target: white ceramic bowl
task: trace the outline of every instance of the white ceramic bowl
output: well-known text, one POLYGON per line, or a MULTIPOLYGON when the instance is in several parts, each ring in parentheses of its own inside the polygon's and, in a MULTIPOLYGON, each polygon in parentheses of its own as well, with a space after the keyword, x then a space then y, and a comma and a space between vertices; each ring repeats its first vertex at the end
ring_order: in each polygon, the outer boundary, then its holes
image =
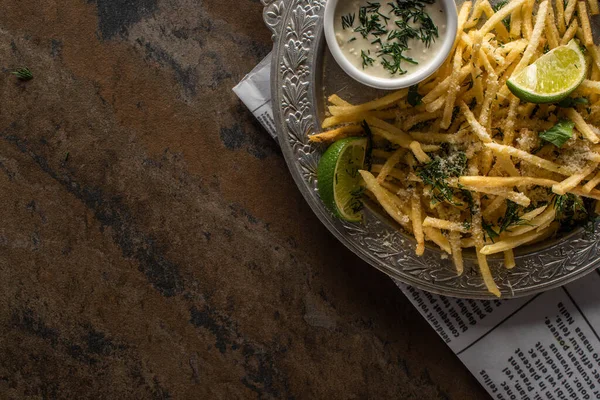
POLYGON ((326 4, 324 16, 324 31, 326 40, 329 48, 336 61, 340 66, 349 76, 363 84, 374 88, 388 90, 394 90, 408 87, 416 84, 422 81, 434 73, 443 63, 448 56, 452 48, 457 30, 457 13, 455 0, 437 0, 440 4, 446 18, 446 31, 444 37, 437 39, 443 41, 436 55, 426 64, 411 73, 391 78, 386 78, 374 77, 355 67, 346 57, 339 46, 335 33, 335 16, 338 3, 348 0, 328 0, 326 4))

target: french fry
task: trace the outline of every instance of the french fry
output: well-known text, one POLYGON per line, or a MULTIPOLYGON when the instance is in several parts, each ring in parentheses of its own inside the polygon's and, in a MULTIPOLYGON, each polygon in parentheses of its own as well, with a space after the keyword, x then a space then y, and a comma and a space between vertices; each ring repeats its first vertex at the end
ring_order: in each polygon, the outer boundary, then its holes
POLYGON ((346 101, 341 98, 336 94, 334 94, 328 97, 328 102, 334 105, 339 106, 343 106, 348 107, 352 106, 352 104, 346 101))
POLYGON ((474 46, 474 50, 478 52, 481 41, 485 35, 495 29, 498 37, 504 41, 508 40, 509 35, 507 30, 501 21, 510 15, 511 15, 514 10, 520 8, 525 1, 526 0, 518 0, 512 1, 496 12, 494 12, 490 4, 487 0, 483 0, 481 4, 482 9, 488 18, 485 24, 475 33, 474 46))
POLYGON ((496 212, 501 206, 505 204, 506 200, 504 197, 498 196, 487 206, 487 208, 483 211, 482 215, 484 218, 488 218, 496 212))
POLYGON ((390 216, 401 225, 404 226, 410 223, 410 218, 405 214, 401 210, 394 202, 392 199, 393 195, 378 184, 376 179, 369 171, 360 170, 359 172, 364 180, 366 187, 376 198, 379 203, 390 216))
POLYGON ((556 9, 556 22, 560 35, 562 36, 564 35, 567 28, 566 27, 564 15, 565 9, 564 10, 565 5, 563 0, 557 0, 555 1, 556 9))
POLYGON ((449 82, 447 95, 442 118, 441 127, 446 130, 451 124, 451 119, 457 94, 460 89, 460 86, 458 80, 463 60, 462 59, 463 46, 459 44, 456 51, 453 61, 453 71, 449 82))
MULTIPOLYGON (((431 103, 444 94, 448 89, 451 80, 451 76, 447 76, 441 83, 428 93, 422 98, 422 102, 425 104, 431 103)), ((466 65, 459 70, 458 77, 458 83, 462 82, 471 72, 474 66, 470 65, 466 65)))
POLYGON ((509 145, 513 143, 515 132, 515 128, 516 116, 520 99, 514 96, 512 96, 509 107, 508 115, 507 116, 504 127, 504 133, 503 142, 505 145, 509 145))
MULTIPOLYGON (((475 4, 474 5, 472 14, 464 24, 463 29, 469 29, 474 27, 478 24, 483 11, 481 7, 481 4, 482 0, 476 0, 475 4)), ((468 13, 467 11, 467 15, 468 17, 468 13)), ((461 10, 462 12, 462 7, 461 10)), ((460 17, 459 20, 460 22, 460 17)))
POLYGON ((521 11, 520 9, 516 9, 512 11, 511 16, 510 31, 509 33, 511 38, 520 38, 521 36, 521 22, 522 24, 521 15, 521 11))
POLYGON ((396 113, 393 111, 371 111, 369 112, 361 112, 339 116, 333 116, 325 118, 322 123, 321 127, 324 129, 330 128, 337 125, 345 123, 356 123, 360 122, 366 118, 370 116, 377 118, 384 119, 392 119, 396 117, 396 113))
POLYGON ((413 139, 418 141, 422 143, 450 143, 452 144, 463 143, 467 141, 468 137, 466 130, 462 130, 454 134, 433 133, 415 132, 409 132, 409 134, 413 139))
POLYGON ((457 271, 457 275, 462 275, 464 268, 464 263, 462 255, 462 249, 460 236, 459 232, 452 231, 448 233, 449 238, 449 242, 451 247, 451 252, 453 259, 454 264, 457 271))
POLYGON ((532 20, 533 18, 533 11, 535 0, 527 0, 522 8, 522 13, 523 17, 522 28, 524 38, 528 40, 530 39, 533 31, 533 24, 532 20))
POLYGON ((386 109, 408 95, 408 89, 402 89, 389 94, 383 97, 360 105, 350 106, 329 106, 329 112, 335 116, 348 115, 368 111, 386 109))
POLYGON ((417 239, 416 253, 419 257, 424 254, 425 246, 425 242, 424 237, 422 216, 420 195, 418 189, 415 190, 411 199, 412 220, 413 226, 413 231, 416 241, 417 239))
POLYGON ((433 120, 439 118, 442 114, 441 109, 433 113, 424 112, 419 114, 414 115, 406 119, 403 123, 403 129, 406 131, 410 130, 414 126, 422 122, 433 120))
POLYGON ((470 176, 461 176, 459 179, 459 183, 463 185, 474 186, 478 186, 490 188, 495 187, 504 187, 511 188, 517 186, 534 186, 551 187, 559 182, 553 180, 540 178, 522 176, 518 177, 492 177, 470 176))
POLYGON ((578 16, 583 33, 584 40, 583 41, 586 46, 590 46, 594 44, 593 42, 592 31, 589 18, 587 12, 586 3, 582 1, 578 1, 577 5, 578 9, 578 16))
POLYGON ((468 122, 471 126, 473 132, 482 142, 487 143, 491 142, 492 140, 485 128, 479 123, 473 114, 465 103, 461 101, 459 104, 464 115, 468 122))
POLYGON ((388 158, 382 168, 377 177, 377 182, 381 185, 385 180, 387 176, 394 168, 400 161, 400 160, 404 155, 406 151, 404 148, 399 148, 388 158))
POLYGON ((428 227, 440 229, 444 230, 453 231, 464 233, 468 233, 470 230, 468 226, 464 224, 447 220, 444 220, 427 216, 423 222, 423 227, 428 227))
POLYGON ((355 125, 347 125, 339 128, 308 136, 310 142, 319 143, 328 143, 344 138, 352 136, 357 136, 363 134, 363 130, 361 126, 355 125))
POLYGON ((520 176, 519 170, 515 167, 511 159, 511 157, 503 154, 497 154, 496 157, 496 162, 499 167, 511 176, 514 177, 520 176))
POLYGON ((578 1, 576 0, 568 0, 568 1, 565 7, 564 17, 566 26, 567 25, 569 25, 573 16, 578 1))
POLYGON ((530 61, 537 49, 539 45, 542 33, 543 33, 547 14, 548 12, 548 1, 544 0, 539 6, 532 34, 527 47, 519 63, 513 72, 513 74, 516 74, 529 65, 530 61))
POLYGON ((449 254, 452 254, 452 251, 450 243, 446 237, 442 234, 441 230, 435 228, 429 227, 423 227, 423 231, 426 238, 438 245, 442 250, 449 254))
POLYGON ((446 96, 441 96, 437 98, 437 99, 430 103, 426 105, 426 111, 431 113, 435 112, 445 105, 446 100, 446 96))
POLYGON ((556 215, 556 210, 552 207, 547 207, 541 214, 536 217, 528 219, 523 218, 524 221, 528 221, 524 224, 513 228, 504 235, 505 237, 519 236, 551 223, 555 219, 556 215))
POLYGON ((574 188, 585 179, 586 176, 590 174, 597 169, 599 163, 593 163, 588 166, 577 173, 570 176, 561 182, 554 185, 552 187, 553 192, 559 195, 563 195, 574 188))
POLYGON ((546 229, 540 232, 532 231, 519 236, 509 237, 504 240, 498 241, 495 243, 484 246, 480 251, 481 254, 486 255, 490 255, 506 251, 534 241, 552 235, 558 227, 559 223, 553 223, 546 229))
POLYGON ((600 14, 600 9, 599 5, 598 0, 588 0, 588 2, 590 9, 590 14, 592 15, 596 15, 600 14))
POLYGON ((584 185, 582 189, 585 193, 590 193, 599 183, 600 185, 600 172, 597 173, 597 174, 584 185))
MULTIPOLYGON (((491 195, 499 196, 512 201, 524 207, 528 207, 531 203, 531 201, 525 194, 506 189, 507 188, 498 188, 482 187, 467 185, 461 185, 460 188, 475 192, 491 195)), ((459 187, 459 186, 455 184, 453 186, 459 187)))
POLYGON ((414 141, 410 143, 410 148, 412 151, 417 160, 421 163, 427 163, 431 162, 431 158, 422 150, 420 142, 414 141))
POLYGON ((479 158, 480 164, 480 170, 483 175, 487 175, 491 169, 494 160, 494 156, 492 151, 490 149, 484 148, 481 153, 479 158))
POLYGON ((481 251, 484 245, 484 235, 482 225, 482 218, 480 210, 481 208, 481 202, 479 194, 475 193, 473 196, 473 200, 475 207, 475 211, 472 216, 472 234, 475 244, 478 263, 483 280, 488 290, 489 291, 498 297, 500 297, 500 292, 492 277, 486 257, 481 251))
POLYGON ((583 118, 576 110, 572 108, 567 108, 565 112, 568 118, 575 123, 576 128, 586 139, 595 144, 600 142, 600 138, 590 127, 583 118))
POLYGON ((559 33, 556 25, 555 24, 555 18, 553 8, 551 4, 549 4, 546 19, 545 29, 546 35, 550 49, 558 47, 559 43, 559 33))
POLYGON ((516 266, 516 262, 514 257, 514 253, 512 249, 511 249, 504 251, 504 265, 507 269, 511 269, 515 267, 516 266))
POLYGON ((562 166, 551 161, 539 157, 515 148, 511 146, 501 145, 494 143, 483 144, 499 154, 504 154, 515 157, 541 168, 567 176, 571 175, 574 172, 572 168, 566 166, 562 166))
POLYGON ((577 31, 579 27, 578 21, 577 20, 573 20, 573 21, 569 26, 569 27, 564 33, 563 37, 561 38, 560 45, 566 45, 570 40, 574 38, 577 31))
POLYGON ((581 92, 582 93, 591 93, 600 94, 600 81, 593 81, 585 79, 580 85, 577 90, 581 92))
POLYGON ((396 135, 384 129, 376 127, 371 127, 371 130, 374 135, 385 139, 392 143, 404 148, 410 148, 410 144, 411 140, 407 141, 405 137, 396 135))

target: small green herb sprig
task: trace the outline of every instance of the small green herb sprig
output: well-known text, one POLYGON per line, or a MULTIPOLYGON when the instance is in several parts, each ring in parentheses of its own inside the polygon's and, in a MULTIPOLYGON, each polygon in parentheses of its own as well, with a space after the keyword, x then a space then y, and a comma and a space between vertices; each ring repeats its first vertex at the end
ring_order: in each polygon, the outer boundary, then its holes
POLYGON ((463 205, 454 199, 454 190, 448 184, 447 180, 451 177, 457 177, 463 175, 467 165, 467 158, 464 152, 458 152, 449 157, 443 159, 437 156, 430 162, 418 168, 416 172, 425 184, 430 185, 433 189, 432 193, 433 199, 437 202, 443 202, 445 201, 458 206, 463 205))
POLYGON ((33 75, 29 68, 27 67, 21 67, 16 70, 11 72, 14 75, 20 80, 24 81, 28 81, 32 79, 33 79, 33 75))
MULTIPOLYGON (((433 4, 435 0, 394 0, 388 4, 392 10, 386 15, 381 12, 381 4, 377 2, 367 2, 366 6, 360 7, 358 15, 358 26, 353 30, 364 38, 370 40, 371 44, 376 44, 380 46, 377 56, 380 60, 382 66, 393 75, 408 73, 403 67, 403 63, 418 64, 417 61, 405 55, 409 47, 409 40, 416 39, 422 41, 428 48, 439 36, 438 28, 425 10, 426 4, 433 4), (388 21, 394 17, 395 29, 388 29, 388 21)), ((355 19, 355 13, 341 16, 343 29, 350 29, 354 27, 355 19)), ((361 51, 363 69, 374 64, 375 59, 361 51)))

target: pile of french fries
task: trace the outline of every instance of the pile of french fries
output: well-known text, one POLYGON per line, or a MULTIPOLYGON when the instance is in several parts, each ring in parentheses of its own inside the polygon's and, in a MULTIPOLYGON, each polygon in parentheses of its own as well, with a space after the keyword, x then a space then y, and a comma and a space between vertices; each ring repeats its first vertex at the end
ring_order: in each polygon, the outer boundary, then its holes
POLYGON ((600 135, 600 53, 593 40, 589 16, 599 14, 598 0, 581 1, 573 0, 513 0, 495 12, 488 0, 466 1, 459 10, 457 35, 452 52, 441 69, 417 87, 422 102, 415 106, 408 103, 408 88, 360 105, 350 104, 335 94, 329 97, 328 115, 322 122, 323 132, 311 135, 311 142, 329 143, 345 137, 364 135, 363 122, 367 122, 374 139, 373 164, 369 171, 360 171, 368 195, 377 201, 390 216, 416 239, 416 254, 423 255, 426 241, 430 241, 452 257, 459 275, 464 271, 463 249, 474 246, 482 276, 488 291, 500 297, 486 259, 488 255, 503 253, 505 268, 515 267, 514 248, 543 240, 554 235, 559 225, 552 196, 568 193, 600 201, 600 191, 595 188, 600 182, 600 135), (520 101, 506 86, 506 81, 551 49, 566 44, 575 37, 585 49, 588 60, 588 76, 573 95, 587 98, 590 103, 566 108, 550 104, 538 105, 520 101), (472 196, 472 208, 453 202, 434 201, 431 186, 423 183, 417 172, 420 166, 426 165, 444 148, 464 152, 468 160, 467 174, 448 179, 447 185, 457 190, 468 190, 472 196), (506 211, 507 199, 525 208, 533 204, 544 204, 518 216, 525 223, 501 233, 493 242, 482 225, 485 221, 498 221, 506 211), (575 123, 574 137, 560 148, 539 139, 538 134, 566 117, 575 123))

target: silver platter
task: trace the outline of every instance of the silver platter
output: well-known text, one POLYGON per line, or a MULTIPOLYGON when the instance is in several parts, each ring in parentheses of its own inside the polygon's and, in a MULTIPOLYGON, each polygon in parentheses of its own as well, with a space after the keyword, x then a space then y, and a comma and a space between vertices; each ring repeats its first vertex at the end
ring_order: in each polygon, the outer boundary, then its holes
MULTIPOLYGON (((273 104, 279 142, 291 173, 298 187, 315 213, 327 228, 352 251, 371 265, 395 279, 418 288, 439 294, 462 298, 487 299, 494 298, 487 291, 479 273, 474 254, 465 256, 465 274, 457 276, 451 260, 445 259, 439 250, 429 247, 421 258, 414 254, 415 242, 413 238, 403 233, 385 216, 378 212, 376 207, 367 207, 364 212, 364 221, 360 223, 348 223, 335 219, 327 210, 318 197, 316 174, 318 162, 324 147, 308 143, 308 134, 320 131, 320 123, 324 114, 325 94, 337 93, 343 98, 356 102, 367 100, 381 94, 356 83, 343 73, 327 50, 322 27, 325 0, 263 0, 265 23, 273 31, 274 49, 271 80, 273 104)), ((504 269, 501 258, 489 258, 493 274, 504 299, 530 295, 560 286, 583 276, 600 266, 599 228, 593 234, 580 229, 560 239, 521 249, 515 254, 517 266, 511 270, 504 269)))

